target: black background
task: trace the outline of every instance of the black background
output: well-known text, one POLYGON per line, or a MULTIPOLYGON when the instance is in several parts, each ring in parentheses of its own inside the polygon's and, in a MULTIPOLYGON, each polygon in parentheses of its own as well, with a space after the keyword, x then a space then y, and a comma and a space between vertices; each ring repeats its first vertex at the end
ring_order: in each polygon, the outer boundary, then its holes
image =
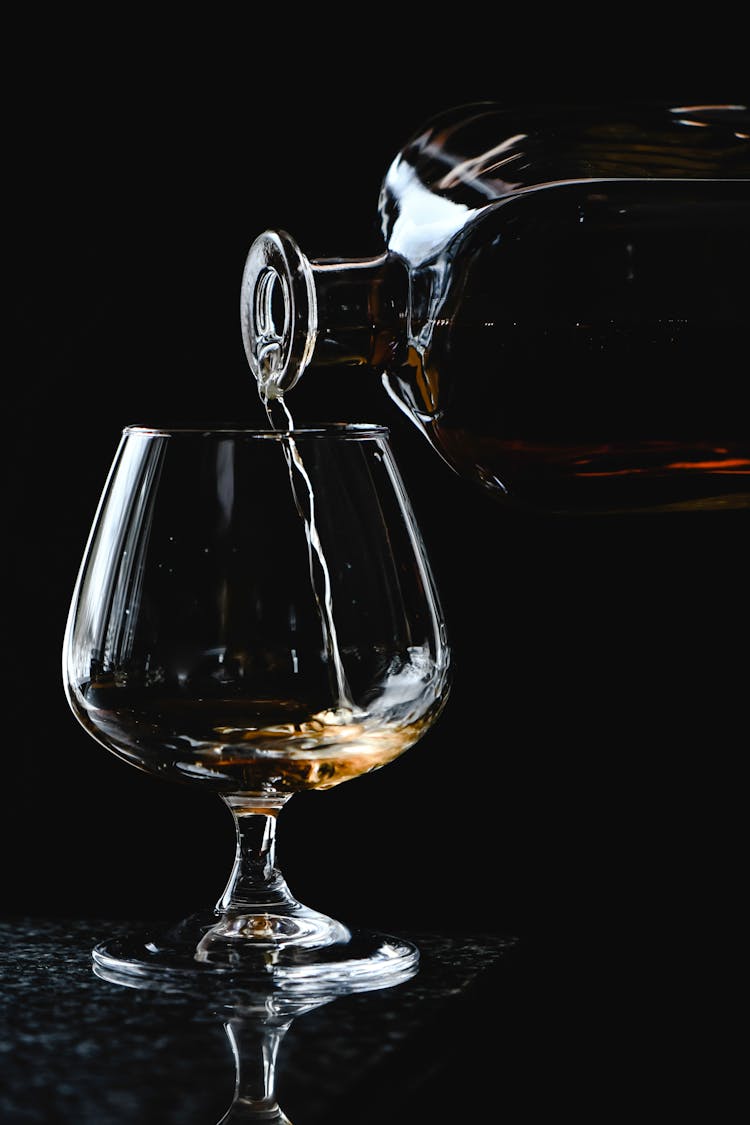
MULTIPOLYGON (((673 26, 659 39, 634 14, 554 25, 502 16, 497 29, 453 10, 450 19, 362 11, 357 29, 321 19, 306 27, 282 10, 248 26, 120 27, 114 30, 45 27, 44 38, 21 36, 7 138, 6 275, 11 344, 5 365, 3 778, 5 842, 2 907, 7 916, 179 917, 218 898, 231 866, 234 838, 229 815, 218 798, 153 780, 111 757, 79 728, 64 699, 59 658, 68 605, 91 519, 123 425, 160 418, 230 417, 254 426, 265 422, 241 347, 238 286, 249 244, 264 227, 286 227, 310 257, 373 253, 380 247, 376 206, 381 177, 401 143, 433 112, 460 102, 492 98, 511 105, 650 99, 682 103, 743 100, 746 72, 728 31, 693 26, 687 40, 673 26)), ((440 724, 396 764, 330 792, 296 796, 279 821, 279 858, 299 898, 349 922, 396 929, 519 934, 593 994, 600 990, 647 1013, 712 996, 740 933, 743 812, 740 765, 747 752, 746 515, 567 521, 514 516, 452 474, 384 395, 377 381, 357 371, 343 384, 301 383, 295 415, 386 422, 435 570, 454 650, 456 684, 440 724)))

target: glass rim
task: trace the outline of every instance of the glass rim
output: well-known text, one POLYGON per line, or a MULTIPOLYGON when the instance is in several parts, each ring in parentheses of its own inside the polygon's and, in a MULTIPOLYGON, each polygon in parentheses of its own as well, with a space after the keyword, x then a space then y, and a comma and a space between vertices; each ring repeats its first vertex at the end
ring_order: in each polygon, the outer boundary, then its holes
POLYGON ((330 438, 350 440, 360 440, 377 436, 389 437, 390 429, 387 425, 376 423, 358 423, 332 422, 308 426, 302 426, 276 430, 271 428, 245 427, 228 424, 156 426, 135 423, 127 425, 122 430, 123 436, 130 435, 173 437, 185 436, 204 437, 239 437, 263 440, 306 439, 330 438))

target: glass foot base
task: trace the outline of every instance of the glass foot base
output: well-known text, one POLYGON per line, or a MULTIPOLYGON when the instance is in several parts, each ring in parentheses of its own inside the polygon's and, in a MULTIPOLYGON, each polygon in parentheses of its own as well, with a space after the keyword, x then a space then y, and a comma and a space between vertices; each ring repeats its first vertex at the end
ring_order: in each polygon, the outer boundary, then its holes
POLYGON ((288 919, 264 915, 262 921, 252 917, 221 918, 196 915, 165 931, 144 929, 100 943, 92 952, 96 975, 112 982, 142 988, 173 989, 200 988, 203 983, 224 984, 305 995, 331 996, 392 986, 413 977, 419 965, 419 950, 410 942, 394 936, 361 929, 350 930, 336 922, 328 930, 324 939, 307 929, 302 935, 289 932, 288 919))

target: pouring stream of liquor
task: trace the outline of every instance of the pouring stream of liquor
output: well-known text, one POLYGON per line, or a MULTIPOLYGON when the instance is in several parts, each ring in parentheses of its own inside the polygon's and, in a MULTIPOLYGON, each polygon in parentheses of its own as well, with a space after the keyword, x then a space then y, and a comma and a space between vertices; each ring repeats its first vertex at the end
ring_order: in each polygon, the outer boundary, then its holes
POLYGON ((271 428, 285 435, 283 445, 294 502, 303 521, 308 545, 309 561, 312 589, 318 607, 326 650, 335 678, 336 711, 340 714, 345 709, 347 719, 359 711, 351 697, 351 692, 341 658, 333 611, 333 603, 329 570, 317 528, 315 516, 315 499, 313 486, 296 443, 290 433, 294 428, 293 418, 282 396, 272 399, 261 392, 261 397, 271 428), (316 573, 316 560, 322 576, 322 589, 316 573), (279 413, 284 424, 279 426, 277 419, 279 413), (298 486, 298 480, 302 481, 302 490, 298 486))

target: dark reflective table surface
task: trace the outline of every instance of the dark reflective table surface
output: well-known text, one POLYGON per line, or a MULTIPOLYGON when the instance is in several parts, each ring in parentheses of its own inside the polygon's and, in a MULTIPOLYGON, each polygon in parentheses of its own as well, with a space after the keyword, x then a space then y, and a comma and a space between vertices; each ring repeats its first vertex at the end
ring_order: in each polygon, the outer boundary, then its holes
POLYGON ((491 1088, 508 1101, 523 1094, 518 1067, 521 1056, 531 1057, 516 1015, 521 1011, 521 950, 516 940, 487 935, 452 937, 412 933, 421 951, 421 968, 411 980, 393 987, 295 1007, 221 991, 200 997, 127 988, 98 978, 91 969, 91 947, 124 927, 108 921, 18 919, 0 924, 0 957, 3 1022, 1 1044, 0 1120, 4 1122, 74 1122, 78 1125, 116 1125, 151 1122, 208 1125, 241 1121, 292 1122, 296 1125, 344 1122, 469 1121, 483 1108, 491 1088))
POLYGON ((570 1116, 576 1123, 673 1119, 689 1109, 693 1120, 734 1120, 737 1089, 747 1068, 734 1014, 744 1011, 745 957, 737 955, 743 934, 722 924, 722 915, 675 919, 669 926, 655 914, 622 910, 616 923, 598 898, 576 913, 547 918, 548 925, 520 938, 488 934, 399 933, 417 942, 423 956, 416 976, 394 987, 313 1002, 289 1003, 225 988, 194 996, 129 988, 96 977, 90 950, 99 941, 134 926, 110 921, 19 918, 0 923, 0 1122, 87 1125, 237 1125, 241 1122, 304 1125, 468 1125, 475 1122, 534 1123, 570 1116))

